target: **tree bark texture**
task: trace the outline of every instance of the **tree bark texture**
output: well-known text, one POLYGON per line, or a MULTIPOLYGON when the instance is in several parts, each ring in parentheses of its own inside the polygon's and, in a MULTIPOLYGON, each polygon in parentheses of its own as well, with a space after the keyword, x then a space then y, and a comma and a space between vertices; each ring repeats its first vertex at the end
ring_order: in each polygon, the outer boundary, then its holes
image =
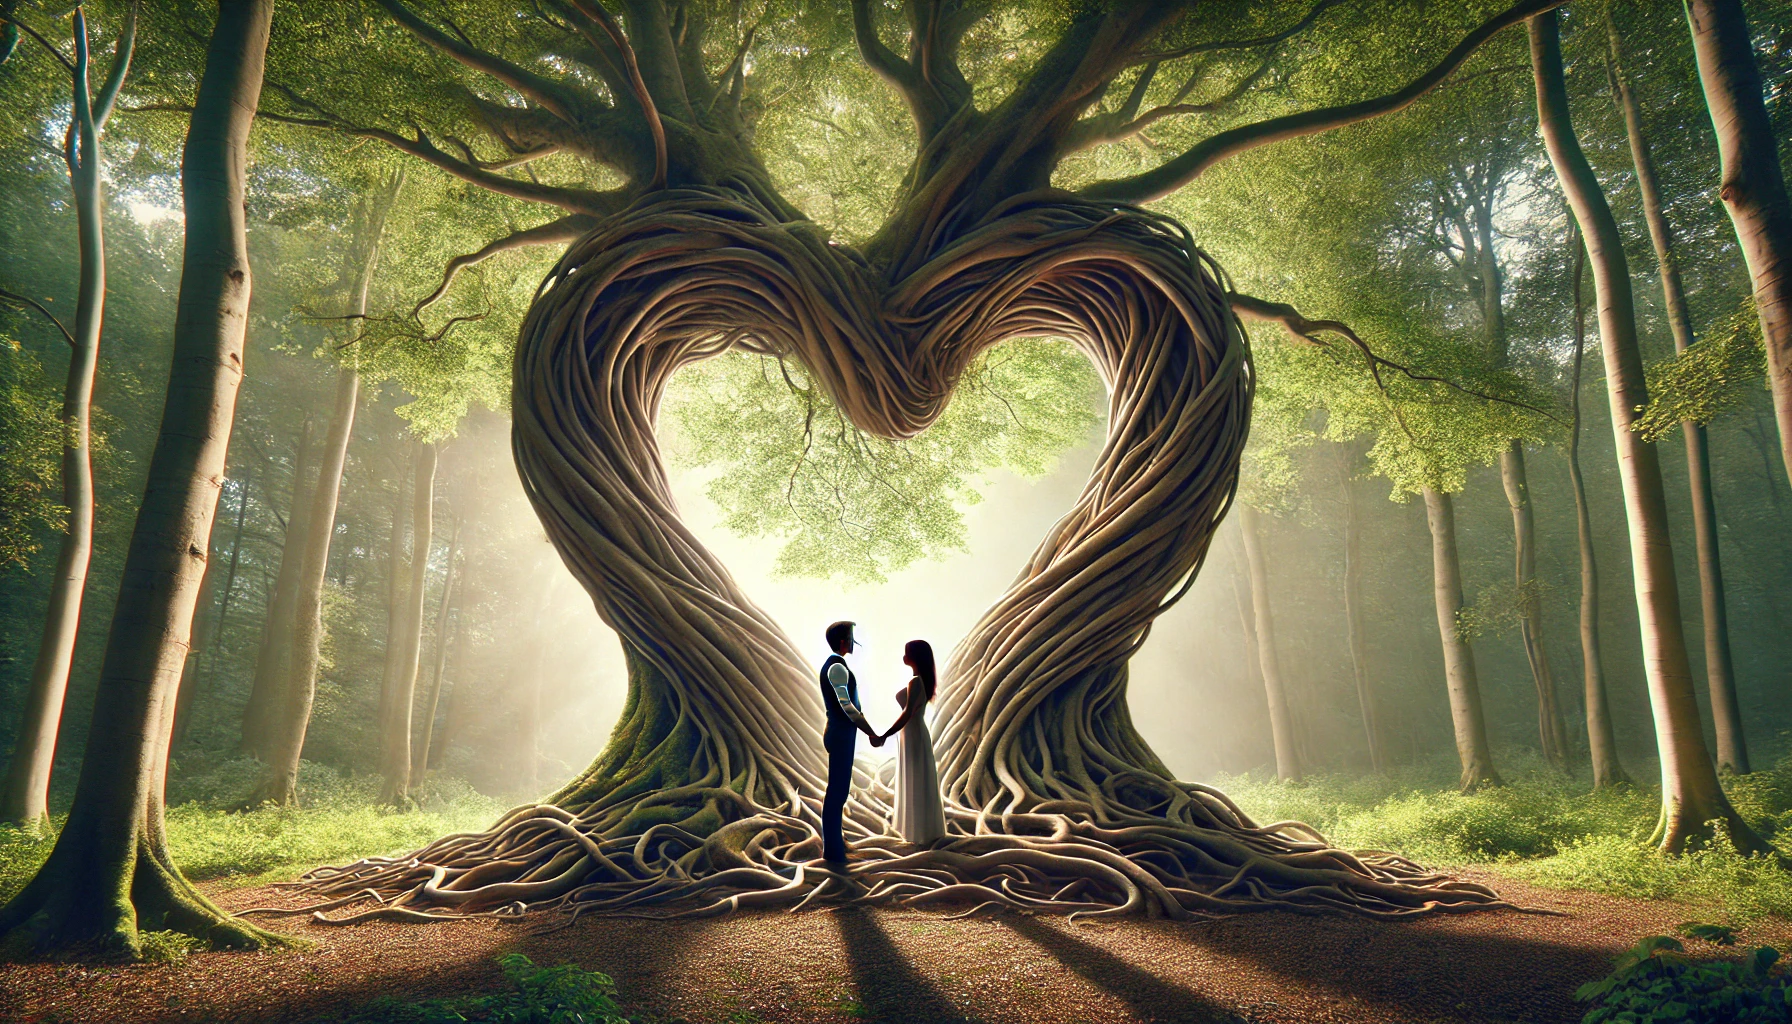
POLYGON ((1703 89, 1716 134, 1721 162, 1721 196, 1730 216, 1752 280, 1754 298, 1765 344, 1769 378, 1780 436, 1783 471, 1792 472, 1792 207, 1780 162, 1777 139, 1764 102, 1762 82, 1741 0, 1684 0, 1703 89))
POLYGON ((434 512, 434 487, 438 458, 437 446, 420 442, 414 444, 411 547, 409 580, 397 618, 397 632, 388 637, 388 659, 394 669, 393 686, 387 696, 381 742, 382 803, 401 804, 406 800, 410 784, 412 717, 420 658, 422 628, 434 512))
POLYGON ((129 957, 138 953, 138 928, 174 929, 225 945, 264 945, 265 934, 218 911, 181 876, 168 853, 162 825, 162 791, 173 708, 223 474, 242 361, 250 288, 244 197, 246 143, 259 96, 272 0, 221 0, 182 160, 186 237, 170 379, 160 429, 121 579, 81 771, 69 817, 49 858, 23 890, 0 911, 0 953, 86 950, 129 957))
POLYGON ((1572 232, 1575 249, 1573 261, 1574 317, 1573 327, 1575 342, 1571 387, 1571 414, 1567 463, 1576 509, 1580 580, 1579 633, 1583 664, 1583 681, 1590 759, 1595 789, 1631 782, 1618 756, 1600 645, 1599 624, 1599 582, 1590 509, 1579 459, 1582 420, 1580 394, 1585 345, 1585 309, 1582 286, 1586 253, 1577 229, 1572 232))
MULTIPOLYGON (((1524 0, 1474 29, 1432 70, 1386 96, 1231 129, 1154 172, 1075 196, 1050 189, 1052 167, 1079 147, 1084 116, 1186 4, 1163 2, 1082 7, 1005 100, 980 111, 956 62, 957 45, 980 11, 955 4, 918 4, 906 58, 881 41, 869 2, 852 5, 859 52, 913 111, 920 143, 894 212, 862 251, 829 242, 774 190, 736 113, 740 77, 711 80, 660 2, 630 0, 628 38, 598 3, 559 8, 588 38, 609 39, 620 59, 591 65, 623 102, 607 110, 634 126, 633 148, 598 144, 631 185, 604 195, 487 176, 407 137, 356 128, 489 188, 554 203, 573 213, 543 237, 584 229, 538 292, 519 341, 513 384, 513 446, 525 488, 560 556, 622 641, 631 683, 613 741, 589 768, 541 805, 517 809, 480 837, 449 837, 401 862, 369 862, 312 874, 318 892, 412 897, 340 918, 428 917, 511 903, 613 912, 645 902, 704 900, 698 914, 849 896, 913 904, 969 896, 1001 905, 1081 913, 1170 915, 1291 900, 1393 915, 1499 901, 1491 892, 1384 856, 1347 856, 1296 822, 1260 828, 1216 789, 1176 781, 1134 729, 1126 703, 1127 663, 1157 615, 1186 591, 1233 499, 1252 386, 1248 348, 1216 269, 1176 222, 1116 201, 1145 198, 1236 152, 1397 110, 1429 91, 1489 37, 1550 0, 1524 0), (1109 434, 1087 488, 1002 597, 955 650, 941 679, 938 756, 951 834, 933 849, 906 851, 890 831, 890 787, 866 773, 846 814, 859 863, 850 881, 820 865, 821 713, 812 667, 677 517, 653 432, 661 393, 678 368, 730 350, 800 361, 857 428, 882 438, 912 438, 940 416, 959 377, 980 354, 1007 339, 1040 336, 1073 340, 1109 384, 1109 434)), ((546 117, 576 133, 581 96, 441 29, 397 0, 379 3, 428 46, 527 95, 546 117)))
POLYGON ((1240 526, 1248 567, 1257 658, 1267 699, 1276 759, 1278 777, 1285 781, 1296 781, 1302 776, 1302 768, 1296 747, 1292 719, 1280 671, 1276 648, 1273 610, 1271 605, 1266 553, 1262 545, 1260 513, 1247 504, 1239 503, 1240 526))
MULTIPOLYGON (((1715 502, 1706 429, 1696 421, 1682 422, 1699 575, 1706 675, 1715 728, 1719 769, 1745 773, 1751 770, 1737 693, 1728 627, 1715 502)), ((1611 87, 1623 115, 1646 220, 1658 266, 1666 310, 1678 354, 1684 355, 1694 343, 1694 333, 1675 253, 1673 232, 1667 220, 1661 186, 1642 127, 1641 108, 1623 63, 1620 37, 1608 10, 1605 21, 1610 49, 1611 87)))
POLYGON ((106 294, 102 130, 130 62, 136 28, 133 9, 119 38, 112 70, 97 98, 90 92, 90 60, 85 15, 79 7, 74 13, 75 62, 72 76, 72 143, 65 151, 77 224, 79 267, 75 319, 61 413, 63 436, 60 471, 63 503, 68 513, 51 576, 44 626, 30 676, 11 760, 0 786, 0 821, 36 829, 47 823, 49 782, 80 622, 82 603, 92 550, 94 487, 91 453, 91 412, 106 294))
MULTIPOLYGON (((183 741, 192 721, 192 709, 210 677, 215 673, 216 650, 225 633, 239 562, 247 510, 253 479, 253 471, 239 483, 239 498, 231 544, 231 552, 214 615, 209 596, 202 596, 196 615, 205 626, 204 640, 199 639, 199 627, 196 623, 194 648, 184 666, 177 703, 173 742, 177 744, 183 741)), ((206 591, 208 595, 212 569, 208 565, 206 591)))
POLYGON ((1617 223, 1572 130, 1556 18, 1553 12, 1532 19, 1529 30, 1540 122, 1550 159, 1587 246, 1597 294, 1601 344, 1627 520, 1644 658, 1662 770, 1663 811, 1656 837, 1664 851, 1679 853, 1688 840, 1709 833, 1708 821, 1725 820, 1738 848, 1748 853, 1770 849, 1735 813, 1722 789, 1702 731, 1682 624, 1664 490, 1657 452, 1631 426, 1648 399, 1637 333, 1628 265, 1617 223))
POLYGON ((1470 643, 1461 633, 1460 614, 1464 604, 1452 496, 1427 486, 1423 493, 1433 550, 1433 584, 1435 609, 1442 646, 1455 740, 1462 771, 1458 782, 1463 793, 1503 784, 1493 765, 1474 656, 1470 643))

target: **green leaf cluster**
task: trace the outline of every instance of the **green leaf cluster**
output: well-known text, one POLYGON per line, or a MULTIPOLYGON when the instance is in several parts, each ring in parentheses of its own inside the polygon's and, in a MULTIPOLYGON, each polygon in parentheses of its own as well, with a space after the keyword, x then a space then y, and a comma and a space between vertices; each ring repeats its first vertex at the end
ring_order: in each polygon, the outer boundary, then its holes
POLYGON ((852 425, 804 368, 767 357, 728 355, 685 370, 673 382, 667 404, 682 441, 673 457, 686 466, 716 470, 706 493, 724 513, 724 525, 738 534, 783 539, 775 570, 780 575, 878 582, 918 560, 965 549, 963 508, 981 500, 976 481, 990 470, 1005 467, 1028 477, 1046 474, 1063 451, 1087 439, 1098 418, 1100 383, 1086 359, 1066 342, 1012 342, 989 353, 965 374, 943 416, 920 437, 898 441, 869 436, 852 425))
POLYGON ((1780 954, 1771 947, 1755 948, 1739 961, 1694 962, 1685 957, 1683 943, 1669 936, 1645 936, 1617 961, 1616 970, 1606 978, 1584 985, 1575 993, 1577 1001, 1598 1003, 1583 1018, 1583 1024, 1653 1024, 1657 1022, 1686 1022, 1690 1024, 1778 1024, 1792 1019, 1792 977, 1774 969, 1780 954))
POLYGON ((1668 436, 1688 420, 1704 427, 1726 411, 1745 405, 1751 392, 1759 390, 1766 373, 1765 351, 1752 298, 1717 324, 1712 332, 1675 357, 1650 364, 1646 372, 1650 399, 1633 427, 1652 443, 1668 436))
POLYGON ((0 335, 0 570, 25 566, 30 555, 38 549, 43 533, 60 529, 68 510, 55 500, 54 491, 59 474, 63 425, 51 386, 37 360, 15 340, 0 335))

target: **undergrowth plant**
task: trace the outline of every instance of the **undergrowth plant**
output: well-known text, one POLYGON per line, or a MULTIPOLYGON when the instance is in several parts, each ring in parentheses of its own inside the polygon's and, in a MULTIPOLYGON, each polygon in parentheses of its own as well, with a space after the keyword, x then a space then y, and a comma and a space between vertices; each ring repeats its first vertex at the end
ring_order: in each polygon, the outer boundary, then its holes
POLYGON ((1579 988, 1574 998, 1597 1005, 1582 1018, 1584 1024, 1782 1024, 1792 1019, 1792 978, 1774 968, 1780 956, 1772 947, 1755 948, 1738 961, 1694 962, 1685 956, 1683 943, 1668 936, 1646 936, 1618 960, 1613 974, 1579 988))
MULTIPOLYGON (((1653 899, 1675 899, 1714 906, 1738 924, 1769 916, 1792 917, 1792 874, 1775 858, 1739 855, 1720 824, 1712 841, 1679 857, 1664 857, 1647 842, 1659 814, 1660 796, 1648 788, 1625 786, 1589 791, 1585 779, 1564 775, 1535 758, 1508 758, 1507 785, 1465 795, 1451 788, 1453 766, 1427 763, 1369 776, 1312 775, 1293 783, 1250 775, 1222 777, 1216 783, 1260 822, 1293 819, 1309 822, 1345 849, 1390 850, 1436 866, 1485 866, 1531 883, 1653 899)), ((1792 756, 1766 770, 1722 780, 1732 801, 1752 829, 1785 847, 1792 832, 1792 756)))
POLYGON ((344 1020, 341 1024, 449 1024, 472 1021, 494 1024, 630 1024, 615 1001, 616 990, 611 977, 570 964, 543 968, 521 953, 512 953, 498 959, 510 990, 489 995, 410 1001, 389 998, 379 1000, 344 1020))

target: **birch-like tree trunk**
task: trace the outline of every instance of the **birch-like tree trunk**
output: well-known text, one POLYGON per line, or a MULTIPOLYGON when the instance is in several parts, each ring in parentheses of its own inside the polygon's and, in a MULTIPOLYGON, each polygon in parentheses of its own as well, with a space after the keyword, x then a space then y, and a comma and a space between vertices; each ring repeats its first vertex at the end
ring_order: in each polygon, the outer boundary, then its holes
POLYGON ((1254 633, 1260 670, 1267 698, 1279 778, 1286 781, 1298 780, 1302 773, 1292 718, 1277 655, 1273 611, 1270 598, 1266 556, 1262 548, 1260 514, 1249 505, 1239 502, 1239 522, 1248 568, 1251 587, 1254 633))
POLYGON ((1711 820, 1724 820, 1738 849, 1751 853, 1772 850, 1740 818, 1723 792, 1702 731, 1683 630, 1663 482, 1657 452, 1631 427, 1648 398, 1637 335, 1629 269, 1618 227, 1603 192, 1575 137, 1570 119, 1556 15, 1552 11, 1530 19, 1529 32, 1540 122, 1550 159, 1586 243, 1596 286, 1602 351, 1628 526, 1641 638, 1661 763, 1663 810, 1655 838, 1665 852, 1680 853, 1689 839, 1709 834, 1711 820))
POLYGON ((266 762, 273 756, 270 747, 273 719, 282 703, 282 687, 290 652, 300 570, 302 566, 318 451, 313 442, 313 421, 308 415, 303 423, 294 456, 292 480, 278 568, 267 603, 250 694, 242 717, 241 750, 266 762))
POLYGON ((396 618, 397 630, 388 637, 388 663, 393 673, 388 677, 393 684, 385 694, 380 757, 382 780, 381 801, 401 805, 408 795, 410 779, 412 716, 420 657, 422 624, 433 522, 434 485, 438 459, 437 445, 416 442, 413 455, 412 534, 409 582, 396 618))
MULTIPOLYGON (((1699 576, 1707 685, 1714 720, 1719 768, 1742 773, 1751 771, 1735 682, 1717 526, 1717 518, 1706 428, 1690 419, 1682 422, 1699 576)), ((1694 333, 1659 180, 1642 126, 1640 105, 1624 67, 1620 37, 1608 9, 1605 19, 1609 45, 1611 87, 1623 117, 1647 224, 1657 262, 1667 316, 1678 353, 1684 355, 1694 343, 1694 333)))
POLYGON ((1765 106, 1763 84, 1741 0, 1684 0, 1705 98, 1715 129, 1721 161, 1721 193, 1752 279, 1753 293, 1765 343, 1769 377, 1780 437, 1783 471, 1792 471, 1792 207, 1780 162, 1777 137, 1765 106))
POLYGON ((44 954, 77 950, 135 957, 139 951, 138 926, 177 930, 220 944, 263 946, 270 937, 218 910, 180 875, 166 845, 162 800, 173 708, 221 485, 239 385, 251 286, 245 227, 246 145, 260 93, 273 0, 221 0, 181 162, 186 236, 170 376, 161 424, 127 553, 73 805, 49 858, 22 891, 0 911, 0 948, 44 954))
POLYGON ((68 511, 51 579, 44 627, 26 691, 23 711, 9 768, 0 787, 0 821, 36 828, 47 822, 49 782, 79 627, 83 597, 91 558, 94 517, 94 485, 91 455, 91 412, 106 294, 102 132, 129 66, 135 38, 135 8, 130 8, 116 47, 112 69, 98 95, 90 94, 90 61, 85 14, 78 6, 73 14, 75 55, 72 75, 72 132, 65 153, 76 217, 79 272, 74 331, 65 335, 71 349, 61 412, 63 439, 61 462, 62 504, 68 511))
POLYGON ((1446 671, 1446 679, 1456 743, 1461 766, 1460 787, 1463 793, 1503 784, 1493 765, 1474 655, 1468 639, 1461 632, 1460 614, 1464 604, 1452 496, 1427 486, 1422 492, 1432 541, 1434 600, 1446 671))

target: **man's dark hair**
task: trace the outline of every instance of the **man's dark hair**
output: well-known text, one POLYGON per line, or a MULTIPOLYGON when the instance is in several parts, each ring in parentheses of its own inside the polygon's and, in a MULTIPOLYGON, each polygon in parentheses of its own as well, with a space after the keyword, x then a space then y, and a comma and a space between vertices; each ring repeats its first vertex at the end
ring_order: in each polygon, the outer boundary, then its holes
POLYGON ((838 653, 843 646, 851 646, 855 622, 842 620, 835 622, 827 627, 825 634, 826 640, 830 650, 838 653))

